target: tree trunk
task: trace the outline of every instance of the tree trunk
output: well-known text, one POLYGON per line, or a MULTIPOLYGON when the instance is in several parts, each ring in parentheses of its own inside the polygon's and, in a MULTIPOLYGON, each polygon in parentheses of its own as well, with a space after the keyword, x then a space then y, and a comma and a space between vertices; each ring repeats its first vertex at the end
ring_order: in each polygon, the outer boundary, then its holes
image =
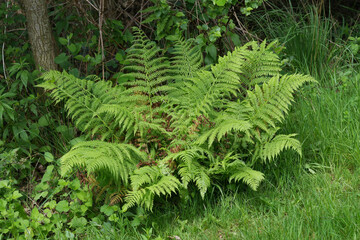
POLYGON ((46 70, 57 69, 57 66, 54 61, 55 55, 55 47, 50 24, 49 17, 48 17, 46 0, 22 0, 22 4, 25 11, 27 22, 27 28, 31 46, 33 55, 35 62, 37 68, 41 68, 46 70))

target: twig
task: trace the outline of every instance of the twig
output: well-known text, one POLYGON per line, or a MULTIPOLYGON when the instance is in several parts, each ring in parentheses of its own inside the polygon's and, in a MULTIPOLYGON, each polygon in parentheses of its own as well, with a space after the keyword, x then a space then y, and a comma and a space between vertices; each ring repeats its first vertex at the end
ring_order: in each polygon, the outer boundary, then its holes
MULTIPOLYGON (((94 5, 91 1, 87 0, 86 0, 95 10, 99 11, 99 8, 94 5)), ((100 0, 100 4, 101 6, 101 2, 100 0)))
POLYGON ((104 47, 103 36, 102 27, 103 23, 104 5, 104 0, 100 0, 99 13, 99 37, 101 49, 102 63, 102 78, 104 81, 105 77, 105 64, 104 59, 105 61, 104 47))
MULTIPOLYGON (((5 40, 2 45, 2 58, 3 66, 4 78, 7 79, 6 67, 5 58, 5 40)), ((4 30, 4 36, 6 36, 7 26, 5 23, 4 30)), ((9 1, 7 1, 6 4, 6 10, 8 10, 9 5, 9 1)), ((6 11, 5 19, 9 18, 8 17, 8 14, 6 11)))
POLYGON ((248 42, 249 40, 246 34, 247 34, 252 37, 258 40, 262 40, 260 38, 255 35, 252 34, 248 31, 246 29, 239 19, 236 13, 236 11, 234 11, 234 15, 233 15, 235 18, 239 26, 240 27, 235 27, 236 30, 237 28, 237 30, 242 32, 248 42))
POLYGON ((7 33, 19 31, 24 31, 27 29, 25 28, 15 28, 17 29, 13 29, 7 30, 7 33))

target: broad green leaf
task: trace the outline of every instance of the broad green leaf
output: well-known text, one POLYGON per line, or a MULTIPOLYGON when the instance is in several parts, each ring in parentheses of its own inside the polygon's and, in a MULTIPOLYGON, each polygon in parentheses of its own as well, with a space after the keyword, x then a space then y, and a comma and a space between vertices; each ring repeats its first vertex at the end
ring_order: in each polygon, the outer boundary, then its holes
POLYGON ((59 54, 55 59, 54 58, 55 63, 59 64, 63 64, 63 63, 67 62, 69 57, 65 55, 67 54, 64 53, 59 54))
POLYGON ((217 50, 214 44, 210 44, 210 45, 206 47, 206 50, 214 60, 216 60, 217 54, 217 50))
POLYGON ((217 6, 221 6, 221 7, 225 5, 227 1, 228 0, 215 0, 215 2, 217 6))
POLYGON ((78 217, 75 216, 68 224, 73 228, 80 228, 84 227, 87 223, 87 220, 83 217, 78 218, 78 217))
POLYGON ((77 49, 75 43, 74 45, 73 43, 69 45, 68 48, 72 54, 75 54, 77 49))
MULTIPOLYGON (((45 160, 50 163, 51 162, 55 161, 54 160, 54 156, 49 152, 45 152, 44 155, 45 160)), ((51 167, 49 166, 47 169, 48 169, 51 167)), ((52 169, 51 170, 52 172, 52 169)))
POLYGON ((65 200, 63 200, 59 202, 58 203, 56 207, 56 210, 59 212, 65 212, 69 211, 70 207, 69 208, 69 203, 65 200))
POLYGON ((14 200, 19 198, 22 197, 22 194, 17 190, 13 192, 12 195, 12 199, 14 199, 14 200))
POLYGON ((103 205, 100 209, 100 211, 104 213, 105 215, 110 216, 112 213, 113 215, 114 210, 112 206, 107 205, 103 205))
POLYGON ((57 40, 59 40, 60 44, 65 45, 69 44, 68 43, 68 40, 64 38, 61 37, 57 40))

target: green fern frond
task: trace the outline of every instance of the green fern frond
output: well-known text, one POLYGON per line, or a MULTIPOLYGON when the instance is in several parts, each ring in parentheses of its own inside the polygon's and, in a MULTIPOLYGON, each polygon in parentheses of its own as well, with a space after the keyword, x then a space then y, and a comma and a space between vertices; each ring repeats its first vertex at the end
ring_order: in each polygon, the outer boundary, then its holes
POLYGON ((211 183, 210 177, 209 177, 207 169, 199 164, 196 160, 192 160, 194 161, 187 161, 186 163, 182 163, 178 166, 179 168, 178 172, 181 178, 183 185, 186 189, 189 183, 189 182, 194 181, 196 185, 200 192, 201 197, 204 198, 208 188, 210 187, 211 183))
POLYGON ((265 131, 269 131, 270 127, 274 128, 277 122, 281 122, 284 118, 285 114, 287 114, 289 107, 294 100, 293 93, 303 84, 307 82, 314 82, 314 79, 312 77, 298 74, 292 75, 286 75, 281 77, 277 76, 273 77, 267 82, 262 85, 262 87, 255 85, 254 91, 248 91, 247 93, 248 97, 246 101, 249 101, 253 111, 249 117, 250 121, 253 125, 258 127, 265 131))
POLYGON ((123 106, 119 104, 104 104, 98 108, 97 112, 100 114, 105 114, 114 116, 114 120, 119 128, 119 133, 121 134, 125 132, 132 131, 134 135, 135 134, 137 127, 138 129, 136 118, 133 112, 131 112, 127 106, 123 106))
POLYGON ((145 184, 149 184, 154 182, 158 180, 162 175, 160 169, 156 167, 146 166, 138 169, 133 173, 135 174, 131 176, 131 185, 134 191, 137 191, 141 186, 145 184))
POLYGON ((172 160, 179 162, 178 169, 179 167, 178 173, 181 178, 183 185, 186 189, 189 182, 194 181, 200 192, 203 199, 206 192, 211 183, 211 181, 208 173, 208 169, 200 164, 200 159, 207 159, 207 161, 213 162, 214 159, 210 151, 197 147, 192 147, 192 148, 178 152, 178 153, 169 154, 163 161, 172 160))
POLYGON ((149 210, 152 210, 154 196, 168 195, 170 196, 178 190, 181 184, 177 178, 171 175, 164 175, 159 167, 155 166, 146 166, 139 169, 136 169, 131 177, 131 185, 133 190, 129 192, 125 199, 125 204, 123 207, 123 212, 130 208, 136 205, 142 206, 149 210))
POLYGON ((264 162, 269 161, 271 161, 280 154, 280 152, 286 149, 292 149, 297 152, 300 156, 302 155, 301 148, 301 144, 298 140, 293 138, 297 134, 291 134, 287 135, 278 135, 276 136, 268 142, 266 142, 261 150, 261 157, 264 162))
POLYGON ((176 120, 173 125, 176 131, 188 128, 197 117, 201 116, 216 118, 218 115, 219 110, 226 109, 226 105, 231 97, 232 96, 239 96, 239 87, 242 83, 240 77, 243 72, 243 68, 247 61, 246 57, 250 51, 247 46, 235 49, 232 53, 228 53, 226 56, 219 58, 219 62, 213 66, 211 66, 211 71, 199 71, 190 78, 185 79, 183 86, 178 87, 176 90, 171 92, 174 96, 170 100, 172 105, 176 106, 173 116, 176 120))
POLYGON ((223 137, 228 134, 234 132, 246 132, 252 128, 252 124, 249 121, 237 119, 230 115, 225 115, 220 118, 215 122, 217 122, 216 126, 211 129, 203 134, 199 136, 199 137, 196 141, 196 143, 201 145, 202 144, 207 141, 208 141, 208 147, 210 147, 213 143, 216 138, 219 142, 220 142, 223 137))
POLYGON ((193 41, 187 40, 186 42, 183 38, 179 38, 179 39, 175 41, 175 44, 172 52, 173 56, 171 60, 172 66, 171 70, 177 82, 178 81, 183 80, 190 77, 194 77, 194 75, 201 67, 203 62, 203 58, 201 50, 198 46, 193 47, 193 41))
POLYGON ((85 167, 88 173, 95 173, 100 175, 104 175, 105 179, 109 175, 114 182, 120 184, 120 179, 123 184, 127 185, 129 177, 136 168, 137 164, 142 161, 145 161, 146 157, 143 153, 133 146, 128 144, 123 144, 109 143, 101 141, 87 141, 85 142, 81 142, 77 144, 67 153, 61 158, 61 174, 64 175, 76 167, 85 167))
POLYGON ((236 183, 238 181, 242 181, 248 185, 255 191, 256 191, 260 183, 264 178, 264 174, 258 171, 252 169, 246 166, 241 166, 243 167, 238 168, 236 172, 230 176, 229 181, 230 183, 233 179, 236 183))
POLYGON ((210 71, 201 71, 197 73, 195 78, 188 78, 183 87, 179 89, 175 95, 177 98, 171 98, 171 105, 175 106, 171 114, 171 115, 174 120, 172 127, 175 129, 174 132, 184 132, 183 129, 188 129, 199 116, 203 116, 206 118, 214 118, 217 114, 216 109, 223 109, 226 97, 231 92, 235 94, 236 84, 226 82, 222 82, 222 78, 216 78, 210 71))
POLYGON ((134 42, 129 51, 126 61, 129 64, 122 69, 128 73, 124 75, 132 76, 136 80, 124 84, 129 87, 126 93, 130 96, 138 96, 139 99, 135 105, 147 105, 147 111, 153 119, 153 109, 156 103, 160 102, 165 99, 166 94, 163 94, 172 89, 165 84, 171 79, 169 70, 170 66, 169 62, 166 57, 160 57, 162 50, 157 47, 155 43, 149 40, 141 30, 134 28, 134 42), (161 97, 158 95, 164 95, 161 97))
POLYGON ((256 84, 260 84, 267 81, 270 78, 279 74, 281 70, 281 63, 279 57, 271 49, 273 45, 278 42, 275 41, 266 46, 266 41, 263 41, 260 45, 253 41, 248 43, 240 48, 248 51, 243 51, 244 64, 242 66, 241 82, 246 84, 247 88, 250 88, 256 84))
POLYGON ((123 211, 137 205, 152 209, 155 196, 169 196, 183 187, 187 188, 190 183, 194 183, 203 199, 214 178, 238 182, 242 181, 255 190, 264 178, 264 174, 251 168, 259 160, 263 163, 271 162, 282 150, 291 149, 301 155, 301 143, 294 138, 295 134, 283 135, 276 135, 279 123, 283 121, 294 99, 294 92, 305 83, 314 81, 311 77, 298 74, 281 76, 279 57, 272 51, 274 42, 270 44, 251 42, 220 58, 217 64, 202 69, 202 54, 198 47, 193 47, 191 42, 180 39, 176 42, 173 51, 174 56, 169 60, 155 43, 150 41, 141 30, 135 28, 133 46, 129 49, 124 69, 126 75, 135 80, 116 86, 111 82, 104 82, 95 76, 79 79, 65 72, 51 71, 43 75, 45 82, 39 85, 49 91, 55 102, 64 101, 66 109, 77 127, 90 137, 107 141, 94 141, 77 143, 61 160, 62 176, 77 167, 84 167, 91 176, 96 177, 101 191, 119 192, 113 202, 124 199, 123 211), (111 185, 117 187, 116 191, 111 190, 111 185), (123 143, 109 143, 110 141, 123 143))
POLYGON ((113 96, 117 96, 121 95, 122 89, 112 87, 110 82, 101 81, 95 82, 93 80, 100 80, 95 77, 88 77, 88 79, 79 79, 70 74, 65 71, 61 73, 57 71, 49 71, 41 77, 46 81, 38 86, 51 91, 50 95, 56 102, 65 101, 65 107, 76 125, 81 131, 86 132, 88 136, 97 134, 101 135, 101 139, 107 139, 114 136, 114 127, 111 125, 108 117, 100 114, 97 111, 102 105, 108 103, 113 100, 113 96))

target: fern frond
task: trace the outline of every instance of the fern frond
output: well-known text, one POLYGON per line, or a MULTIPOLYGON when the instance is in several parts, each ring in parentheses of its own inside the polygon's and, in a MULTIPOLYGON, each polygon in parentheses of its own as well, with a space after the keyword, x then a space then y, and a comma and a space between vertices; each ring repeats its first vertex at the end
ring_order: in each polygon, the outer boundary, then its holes
POLYGON ((94 173, 101 175, 106 178, 107 176, 115 182, 119 184, 121 180, 123 184, 127 185, 129 176, 135 169, 137 164, 142 161, 145 161, 146 157, 143 153, 133 146, 128 144, 123 144, 109 143, 101 141, 88 141, 84 142, 81 142, 77 144, 67 153, 61 158, 61 174, 64 175, 76 167, 85 167, 85 168, 89 174, 94 173))
POLYGON ((207 161, 213 162, 214 160, 212 154, 208 151, 198 147, 194 147, 189 149, 181 151, 177 153, 170 154, 162 161, 166 161, 169 159, 179 162, 178 168, 179 168, 178 172, 181 178, 183 185, 186 189, 189 182, 194 181, 200 192, 202 198, 204 198, 206 192, 211 183, 207 168, 201 165, 200 162, 201 159, 207 159, 207 161))
MULTIPOLYGON (((182 81, 187 78, 194 77, 195 73, 200 69, 203 62, 203 58, 201 50, 198 46, 193 47, 193 41, 189 40, 185 41, 183 38, 179 38, 179 39, 175 41, 173 52, 172 51, 173 56, 171 60, 172 66, 171 71, 174 75, 175 81, 182 81)), ((181 82, 179 83, 181 86, 181 82)))
POLYGON ((206 193, 211 184, 211 182, 210 178, 208 174, 208 170, 197 162, 195 161, 189 161, 186 163, 180 163, 178 172, 181 178, 184 187, 187 188, 188 183, 192 181, 194 181, 196 185, 200 192, 201 197, 204 199, 206 193))
POLYGON ((260 128, 265 131, 269 131, 269 127, 275 127, 277 122, 281 122, 284 118, 285 114, 287 114, 289 107, 294 100, 293 93, 303 84, 307 82, 312 82, 315 80, 311 77, 298 74, 292 75, 286 75, 281 77, 277 76, 273 77, 267 82, 262 85, 262 87, 256 85, 253 91, 249 91, 247 92, 249 104, 250 104, 253 111, 249 117, 251 123, 255 126, 260 128))
POLYGON ((87 136, 98 134, 101 135, 101 139, 107 139, 113 137, 115 133, 113 128, 108 117, 100 114, 97 111, 102 105, 111 102, 115 96, 121 95, 122 91, 121 89, 111 86, 111 82, 99 81, 94 83, 94 80, 100 80, 96 77, 89 77, 86 79, 79 79, 70 74, 65 71, 61 73, 57 71, 49 71, 41 77, 46 81, 38 86, 51 91, 50 95, 56 102, 65 101, 65 108, 67 109, 68 113, 74 121, 76 127, 87 134, 87 136))
POLYGON ((252 124, 248 121, 235 118, 233 116, 229 115, 225 115, 215 121, 217 122, 216 126, 199 136, 197 140, 196 139, 196 143, 201 145, 202 144, 207 141, 208 141, 208 147, 210 147, 213 143, 216 138, 220 143, 221 140, 224 136, 233 132, 246 132, 252 128, 252 124))
POLYGON ((135 133, 137 128, 138 128, 136 118, 133 112, 131 112, 127 106, 123 106, 119 104, 104 104, 97 109, 97 113, 102 114, 104 113, 108 115, 113 115, 115 120, 116 124, 119 128, 120 133, 125 133, 123 132, 131 131, 135 133))
POLYGON ((260 183, 264 178, 264 174, 258 171, 254 170, 249 167, 245 166, 241 166, 243 167, 238 168, 236 172, 230 176, 229 180, 230 182, 233 180, 237 182, 238 181, 242 181, 248 185, 255 191, 256 191, 260 183))
POLYGON ((125 199, 126 202, 123 207, 123 212, 130 208, 136 205, 144 206, 146 209, 151 210, 153 205, 153 200, 155 196, 167 195, 171 196, 171 194, 176 192, 179 188, 181 184, 177 178, 171 175, 164 175, 159 167, 155 166, 146 166, 139 169, 135 170, 133 175, 131 177, 131 185, 133 190, 129 192, 125 199))
POLYGON ((145 184, 149 184, 154 182, 159 179, 158 178, 162 176, 160 169, 156 167, 146 166, 138 169, 133 173, 135 174, 131 176, 131 185, 133 189, 133 190, 137 191, 141 186, 145 184))
POLYGON ((248 43, 240 48, 244 50, 243 53, 243 57, 244 59, 242 67, 241 82, 247 85, 247 89, 251 89, 255 84, 260 84, 266 81, 272 77, 280 74, 281 68, 281 63, 279 58, 277 54, 272 51, 272 46, 278 42, 275 41, 267 45, 265 40, 259 45, 257 42, 253 41, 248 43))
POLYGON ((246 46, 241 48, 236 48, 232 53, 228 53, 226 56, 219 58, 219 62, 213 66, 211 66, 211 71, 200 70, 193 77, 186 79, 183 85, 171 93, 176 97, 171 98, 171 104, 176 106, 173 118, 178 120, 174 122, 175 131, 183 129, 190 126, 196 117, 202 116, 216 118, 218 115, 219 110, 224 110, 231 96, 239 96, 239 87, 241 83, 240 76, 243 72, 243 65, 246 64, 246 59, 245 55, 250 51, 246 46))
POLYGON ((128 65, 123 68, 123 70, 129 72, 126 74, 136 79, 135 81, 124 84, 129 87, 125 93, 129 96, 138 96, 138 100, 135 105, 143 105, 147 106, 147 113, 150 113, 152 119, 153 117, 153 109, 156 103, 160 102, 166 98, 164 93, 172 89, 168 86, 166 84, 170 78, 170 70, 169 72, 170 64, 166 57, 161 57, 159 56, 162 50, 158 48, 154 42, 150 41, 140 29, 134 28, 134 44, 130 47, 128 56, 126 60, 128 65), (159 95, 163 95, 162 97, 158 97, 159 95))
POLYGON ((302 155, 301 148, 301 144, 298 140, 293 138, 297 134, 291 134, 287 135, 278 135, 276 136, 268 142, 266 142, 261 150, 261 157, 264 162, 269 161, 271 161, 280 154, 280 152, 286 149, 292 149, 297 152, 300 156, 302 155))

